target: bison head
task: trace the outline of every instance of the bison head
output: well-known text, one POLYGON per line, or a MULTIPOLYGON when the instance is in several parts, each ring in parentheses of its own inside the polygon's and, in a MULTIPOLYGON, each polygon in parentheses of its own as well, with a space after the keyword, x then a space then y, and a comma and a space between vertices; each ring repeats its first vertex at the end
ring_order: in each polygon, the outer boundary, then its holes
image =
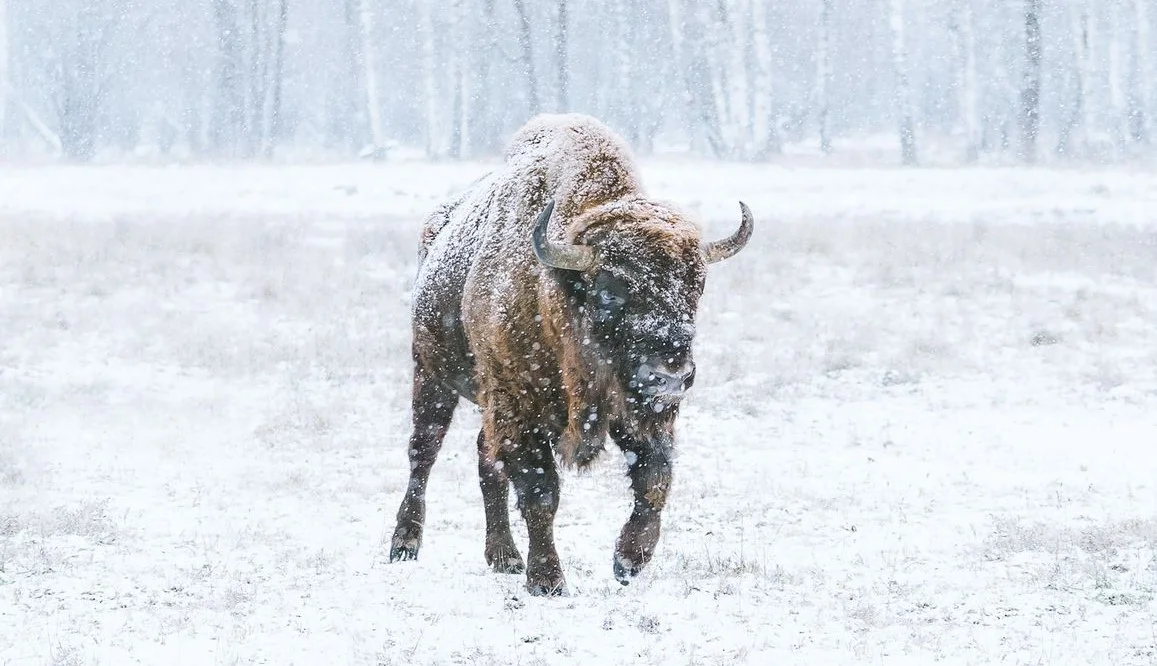
POLYGON ((556 269, 575 320, 576 342, 582 345, 582 355, 613 385, 606 387, 624 398, 623 407, 638 418, 651 420, 660 415, 670 416, 696 377, 691 348, 695 330, 695 316, 704 285, 708 265, 734 256, 747 244, 753 230, 753 217, 747 206, 741 202, 741 227, 729 238, 704 244, 686 221, 668 209, 644 203, 632 211, 611 211, 587 227, 581 244, 561 244, 548 241, 545 233, 555 205, 551 201, 537 219, 532 238, 535 253, 541 263, 556 269))

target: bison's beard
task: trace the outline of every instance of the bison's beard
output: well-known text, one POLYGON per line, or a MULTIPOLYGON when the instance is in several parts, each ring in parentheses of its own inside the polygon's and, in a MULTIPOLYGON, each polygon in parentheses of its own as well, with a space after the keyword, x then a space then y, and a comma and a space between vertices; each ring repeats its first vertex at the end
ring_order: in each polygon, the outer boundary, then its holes
POLYGON ((579 389, 570 394, 572 404, 567 424, 558 441, 557 450, 564 464, 576 466, 581 469, 590 465, 603 452, 608 434, 621 433, 637 441, 646 441, 673 437, 674 423, 679 411, 681 396, 646 396, 628 388, 627 384, 619 379, 616 367, 603 363, 595 365, 594 371, 584 377, 574 377, 563 383, 579 389))

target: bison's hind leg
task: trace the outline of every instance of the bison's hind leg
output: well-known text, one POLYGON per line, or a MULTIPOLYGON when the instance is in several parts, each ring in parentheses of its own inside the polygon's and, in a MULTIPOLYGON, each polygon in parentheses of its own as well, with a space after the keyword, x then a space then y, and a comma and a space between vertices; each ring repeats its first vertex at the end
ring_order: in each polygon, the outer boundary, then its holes
POLYGON ((428 479, 453 416, 458 400, 458 395, 439 380, 418 366, 415 370, 412 400, 412 428, 408 451, 410 474, 407 489, 397 512, 397 524, 391 541, 389 558, 391 562, 416 559, 421 545, 426 508, 425 495, 428 479))
POLYGON ((511 481, 516 493, 519 508, 527 526, 529 541, 526 571, 526 589, 534 596, 550 596, 567 595, 567 590, 554 539, 554 521, 559 503, 559 478, 549 441, 533 426, 510 428, 512 436, 508 444, 499 448, 497 457, 511 481))
POLYGON ((483 500, 486 522, 485 555, 486 563, 499 573, 519 574, 523 572, 525 567, 524 562, 514 542, 509 521, 509 479, 494 457, 493 453, 486 443, 483 430, 479 433, 477 443, 479 479, 483 500))

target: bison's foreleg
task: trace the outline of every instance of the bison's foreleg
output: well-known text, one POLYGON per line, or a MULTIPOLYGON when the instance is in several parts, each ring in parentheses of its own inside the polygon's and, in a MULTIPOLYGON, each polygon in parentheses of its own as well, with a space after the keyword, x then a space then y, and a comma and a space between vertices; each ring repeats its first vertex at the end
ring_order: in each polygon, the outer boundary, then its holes
POLYGON ((642 570, 652 557, 660 535, 661 515, 671 486, 672 470, 672 440, 667 434, 645 439, 632 437, 619 428, 611 428, 611 435, 623 451, 628 463, 628 471, 634 496, 634 508, 617 541, 613 564, 615 578, 625 586, 642 570))
POLYGON ((485 442, 484 431, 479 433, 477 442, 478 452, 478 469, 486 520, 485 558, 488 564, 498 573, 523 573, 524 564, 513 539, 509 519, 508 499, 509 479, 495 459, 492 450, 485 442))
POLYGON ((566 593, 565 583, 554 541, 553 524, 559 501, 559 479, 551 449, 545 438, 526 427, 518 441, 500 447, 498 457, 515 488, 519 508, 527 526, 529 540, 526 589, 533 595, 561 595, 566 593))
POLYGON ((451 420, 458 401, 458 395, 436 378, 417 368, 415 372, 412 397, 413 423, 408 452, 410 471, 408 487, 398 510, 396 528, 391 541, 389 561, 416 559, 421 543, 426 508, 425 497, 427 482, 451 420))

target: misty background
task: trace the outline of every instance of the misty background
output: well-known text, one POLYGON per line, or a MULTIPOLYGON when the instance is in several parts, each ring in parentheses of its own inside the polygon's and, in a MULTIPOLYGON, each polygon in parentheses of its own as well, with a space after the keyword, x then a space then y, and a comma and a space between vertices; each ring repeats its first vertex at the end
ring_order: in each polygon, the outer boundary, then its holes
POLYGON ((1155 0, 183 0, 0 0, 0 160, 58 159, 66 161, 387 159, 405 150, 445 159, 497 156, 507 135, 538 111, 590 112, 617 129, 643 154, 673 151, 733 160, 773 160, 783 152, 819 154, 874 150, 885 163, 1070 161, 1100 163, 1151 158, 1157 88, 1150 26, 1157 17, 1155 0))

